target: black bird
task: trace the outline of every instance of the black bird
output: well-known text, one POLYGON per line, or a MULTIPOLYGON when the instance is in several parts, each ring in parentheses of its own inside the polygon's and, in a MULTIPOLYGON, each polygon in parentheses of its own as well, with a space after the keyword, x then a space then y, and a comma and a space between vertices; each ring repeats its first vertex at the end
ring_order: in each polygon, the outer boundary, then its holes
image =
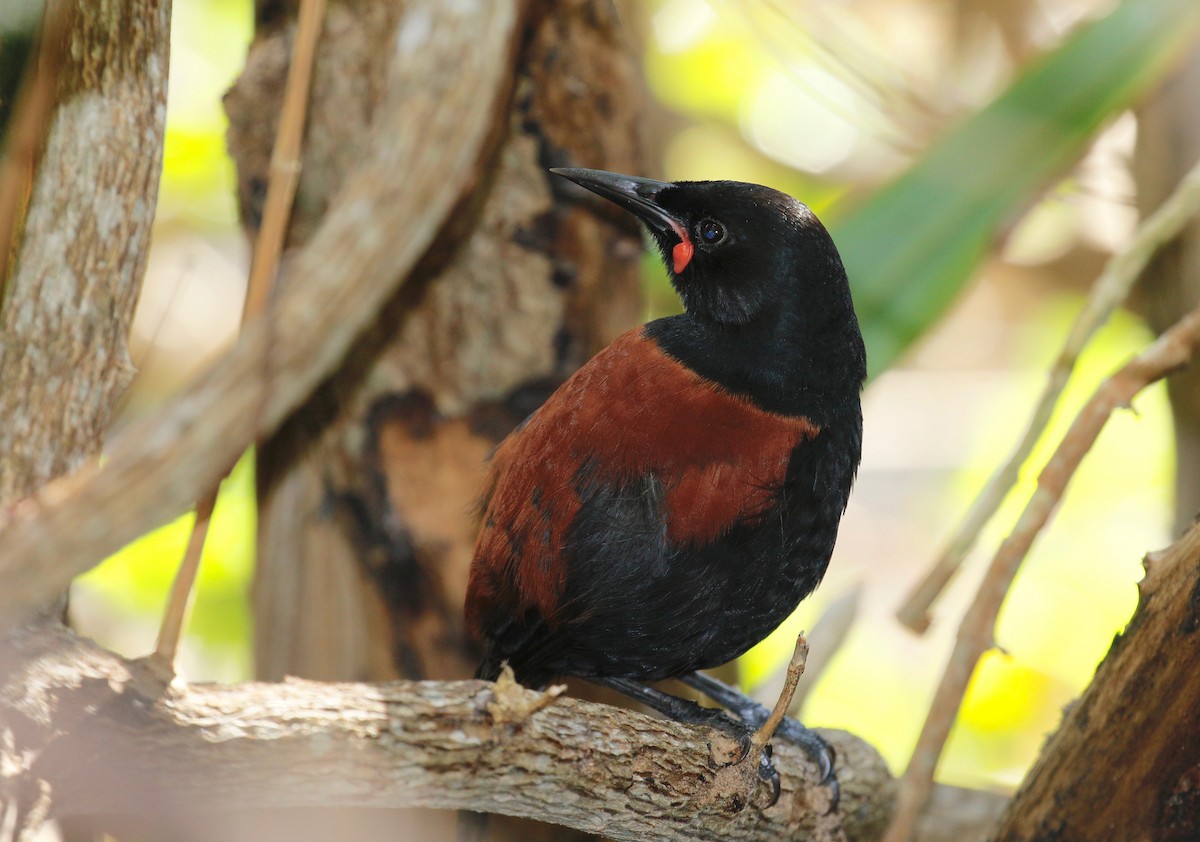
MULTIPOLYGON (((728 181, 670 183, 588 169, 554 169, 556 173, 631 211, 646 225, 661 252, 686 313, 656 320, 621 336, 582 367, 498 447, 493 459, 465 607, 469 631, 487 647, 477 677, 494 680, 506 661, 523 684, 540 688, 557 676, 575 676, 616 688, 679 720, 717 725, 744 736, 765 717, 765 710, 699 672, 738 657, 776 628, 819 583, 826 570, 860 459, 862 430, 860 394, 866 374, 865 351, 844 268, 831 237, 807 205, 769 187, 728 181), (644 684, 677 677, 726 705, 745 721, 741 724, 644 684)), ((801 742, 832 777, 832 756, 821 740, 793 722, 778 733, 801 742)))

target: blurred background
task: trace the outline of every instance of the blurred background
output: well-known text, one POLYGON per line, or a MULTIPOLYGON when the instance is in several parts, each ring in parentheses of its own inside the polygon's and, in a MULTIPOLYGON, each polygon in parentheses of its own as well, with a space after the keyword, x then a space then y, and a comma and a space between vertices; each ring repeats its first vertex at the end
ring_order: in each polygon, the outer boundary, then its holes
MULTIPOLYGON (((742 660, 742 682, 753 691, 787 660, 797 629, 810 629, 832 603, 857 599, 854 625, 804 706, 806 724, 847 728, 879 748, 895 772, 903 771, 963 610, 986 562, 1032 490, 1036 471, 1097 382, 1152 337, 1137 315, 1119 313, 1089 346, 1064 404, 1018 487, 937 609, 930 633, 918 638, 897 624, 893 612, 942 547, 978 490, 1015 443, 1085 294, 1107 257, 1123 248, 1138 218, 1132 162, 1139 120, 1130 112, 1105 115, 1084 156, 1039 201, 1009 210, 998 245, 978 258, 947 314, 922 330, 919 341, 886 368, 878 368, 865 396, 865 453, 857 485, 826 582, 777 633, 742 660)), ((838 235, 838 223, 921 157, 946 133, 986 106, 1082 24, 1112 11, 1116 4, 1102 0, 630 0, 621 6, 628 35, 640 54, 652 103, 647 145, 666 179, 738 179, 774 185, 809 203, 838 235)), ((1135 607, 1141 557, 1169 542, 1172 529, 1172 438, 1165 390, 1159 385, 1110 423, 1018 579, 999 622, 998 644, 977 673, 941 767, 941 780, 976 787, 1009 788, 1017 783, 1062 709, 1082 688, 1135 607)), ((162 400, 226 348, 236 334, 249 252, 237 218, 234 169, 226 154, 222 95, 238 75, 254 30, 251 0, 175 0, 165 165, 154 243, 132 342, 140 375, 123 408, 123 422, 162 400)), ((204 558, 182 669, 188 680, 236 681, 252 675, 248 590, 254 562, 255 501, 252 459, 245 459, 224 486, 204 558)), ((148 652, 189 526, 186 517, 142 538, 78 581, 71 604, 78 628, 122 653, 148 652)), ((654 260, 645 261, 647 318, 677 311, 678 303, 654 260)), ((910 232, 895 226, 879 235, 902 241, 910 232)))

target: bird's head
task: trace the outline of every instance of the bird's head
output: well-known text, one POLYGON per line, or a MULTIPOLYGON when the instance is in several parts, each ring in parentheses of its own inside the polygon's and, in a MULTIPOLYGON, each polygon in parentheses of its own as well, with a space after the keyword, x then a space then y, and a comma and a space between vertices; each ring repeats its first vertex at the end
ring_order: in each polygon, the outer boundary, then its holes
POLYGON ((720 324, 739 325, 792 302, 847 295, 845 274, 837 250, 822 224, 808 207, 785 193, 760 185, 732 181, 666 182, 597 170, 558 167, 552 171, 629 210, 647 226, 662 253, 672 282, 693 317, 720 324))

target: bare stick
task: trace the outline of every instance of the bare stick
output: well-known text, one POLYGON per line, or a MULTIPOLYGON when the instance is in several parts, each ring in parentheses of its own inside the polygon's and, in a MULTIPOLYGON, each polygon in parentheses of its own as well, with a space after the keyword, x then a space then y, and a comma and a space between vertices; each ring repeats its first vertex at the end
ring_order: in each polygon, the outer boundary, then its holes
POLYGON ((1200 307, 1188 314, 1104 382, 1081 411, 1038 478, 1038 486, 1009 537, 1001 544, 959 629, 955 645, 929 711, 913 755, 901 782, 898 809, 884 842, 904 842, 912 837, 915 824, 927 801, 933 784, 933 776, 971 677, 980 658, 992 645, 996 618, 1004 598, 1023 559, 1056 508, 1070 480, 1115 408, 1128 407, 1136 393, 1189 362, 1200 343, 1200 307))
POLYGON ((1127 249, 1113 256, 1094 285, 1048 377, 1047 383, 1023 436, 1008 459, 994 473, 967 513, 957 531, 935 563, 897 611, 899 622, 921 634, 929 627, 929 608, 950 581, 1016 482, 1021 468, 1045 430, 1084 346, 1128 295, 1130 289, 1159 248, 1174 237, 1200 209, 1200 166, 1198 162, 1183 179, 1170 197, 1137 228, 1127 249))
MULTIPOLYGON (((259 316, 265 308, 283 247, 301 169, 301 153, 316 46, 321 31, 326 0, 301 0, 297 30, 273 154, 262 222, 253 253, 241 324, 259 316)), ((197 503, 196 515, 184 557, 177 572, 161 625, 154 656, 161 667, 173 672, 179 642, 191 599, 211 516, 216 504, 219 485, 197 503)))
MULTIPOLYGON (((797 685, 788 714, 794 717, 802 709, 807 696, 844 645, 856 619, 863 589, 860 583, 835 599, 826 607, 806 637, 810 645, 810 650, 806 659, 803 673, 797 685)), ((783 665, 755 687, 752 694, 754 700, 766 705, 779 696, 786 681, 788 666, 783 665)))
POLYGON ((283 248, 302 164, 302 144, 307 114, 315 54, 325 12, 326 0, 302 0, 299 11, 297 32, 288 73, 277 135, 273 151, 262 221, 253 254, 242 320, 243 324, 259 315, 265 307, 283 248))
POLYGON ((783 688, 779 698, 766 721, 752 735, 751 740, 758 752, 752 752, 750 757, 756 757, 757 753, 762 751, 771 740, 777 728, 789 711, 799 681, 804 672, 808 651, 808 643, 802 631, 798 636, 792 657, 788 665, 783 688))
POLYGON ((173 582, 167 607, 159 631, 152 659, 169 673, 174 673, 174 663, 191 599, 191 595, 217 496, 212 494, 198 502, 184 558, 173 582))

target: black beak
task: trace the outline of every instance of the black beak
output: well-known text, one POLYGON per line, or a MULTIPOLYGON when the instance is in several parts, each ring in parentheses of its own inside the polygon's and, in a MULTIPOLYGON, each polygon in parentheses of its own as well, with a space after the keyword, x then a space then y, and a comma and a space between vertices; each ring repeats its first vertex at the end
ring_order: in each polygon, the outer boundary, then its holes
POLYGON ((685 224, 657 204, 656 199, 661 192, 672 185, 668 182, 598 170, 579 168, 550 168, 551 172, 566 178, 630 211, 653 230, 665 235, 672 235, 681 242, 688 240, 685 224))

